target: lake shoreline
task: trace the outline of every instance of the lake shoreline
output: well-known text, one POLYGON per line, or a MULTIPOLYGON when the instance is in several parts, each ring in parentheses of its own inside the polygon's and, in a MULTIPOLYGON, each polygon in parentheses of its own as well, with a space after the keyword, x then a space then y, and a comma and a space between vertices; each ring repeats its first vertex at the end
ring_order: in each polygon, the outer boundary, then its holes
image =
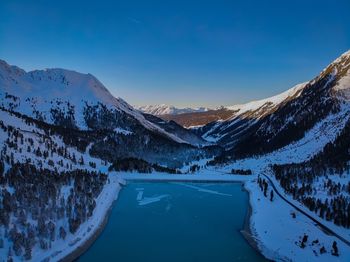
MULTIPOLYGON (((186 179, 182 180, 177 179, 180 182, 197 182, 206 183, 210 182, 223 183, 241 183, 244 191, 248 192, 248 209, 244 221, 242 230, 240 232, 242 236, 255 251, 261 256, 267 259, 263 254, 262 250, 259 246, 260 243, 253 233, 251 229, 251 223, 253 208, 251 202, 252 193, 245 186, 246 181, 242 181, 234 180, 228 181, 226 180, 220 181, 216 179, 211 180, 201 179, 191 181, 186 179)), ((118 192, 117 196, 106 211, 102 219, 92 235, 85 239, 81 245, 58 261, 66 262, 75 261, 81 256, 88 251, 88 250, 99 237, 107 225, 112 211, 117 201, 120 192, 118 192)), ((171 182, 166 180, 147 178, 144 182, 156 183, 159 182, 171 182)), ((143 179, 129 179, 129 181, 139 181, 143 179)))
POLYGON ((73 251, 69 254, 67 255, 63 258, 58 261, 62 262, 69 262, 74 261, 76 260, 86 252, 93 244, 98 238, 105 228, 108 222, 109 217, 116 201, 118 200, 116 199, 115 199, 112 204, 109 208, 104 216, 104 217, 100 224, 92 235, 82 243, 82 245, 78 247, 73 251))
MULTIPOLYGON (((90 236, 83 240, 81 244, 69 253, 63 257, 59 259, 58 260, 58 261, 63 262, 68 262, 75 261, 87 251, 99 237, 105 228, 107 224, 112 211, 118 199, 121 188, 115 188, 116 192, 115 193, 116 195, 111 203, 104 213, 101 220, 98 223, 98 225, 94 231, 90 236)), ((119 182, 118 180, 117 182, 119 186, 124 185, 119 182)))
POLYGON ((263 245, 261 243, 253 232, 251 226, 252 217, 253 211, 253 207, 251 203, 253 195, 251 191, 245 186, 245 183, 243 183, 242 187, 244 191, 248 192, 248 199, 249 197, 248 204, 248 208, 244 221, 243 225, 243 229, 240 231, 242 235, 251 247, 264 258, 270 261, 267 257, 264 256, 262 248, 258 246, 261 245, 259 246, 263 245))

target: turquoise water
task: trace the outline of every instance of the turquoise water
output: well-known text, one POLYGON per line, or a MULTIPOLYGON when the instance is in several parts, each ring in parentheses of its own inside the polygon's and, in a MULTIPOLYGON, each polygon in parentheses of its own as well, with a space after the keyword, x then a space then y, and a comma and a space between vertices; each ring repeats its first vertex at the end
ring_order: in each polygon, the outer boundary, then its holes
POLYGON ((96 261, 109 261, 134 262, 138 261, 157 262, 191 262, 198 261, 202 262, 211 261, 225 262, 230 261, 265 261, 246 241, 238 231, 242 229, 248 206, 248 195, 239 183, 208 184, 196 183, 156 183, 130 183, 123 188, 113 209, 106 228, 95 243, 91 247, 79 260, 83 262, 96 261))

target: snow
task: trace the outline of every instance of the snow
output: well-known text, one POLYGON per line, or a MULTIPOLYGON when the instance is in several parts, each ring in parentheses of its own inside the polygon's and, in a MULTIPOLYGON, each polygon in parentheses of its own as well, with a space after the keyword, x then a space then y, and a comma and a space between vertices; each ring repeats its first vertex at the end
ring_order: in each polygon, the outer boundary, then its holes
POLYGON ((230 130, 230 128, 238 123, 244 119, 245 121, 244 123, 239 125, 238 132, 232 137, 231 142, 226 144, 225 147, 229 149, 236 141, 236 138, 240 138, 240 134, 244 134, 247 129, 254 124, 261 118, 276 108, 281 104, 289 99, 293 97, 297 97, 301 94, 303 89, 307 86, 308 82, 306 82, 297 85, 286 91, 282 93, 269 98, 237 105, 225 107, 228 110, 234 111, 233 112, 232 116, 226 120, 216 121, 216 123, 202 136, 206 141, 215 143, 221 139, 228 134, 225 130, 230 130))
POLYGON ((350 251, 348 246, 334 237, 328 235, 320 229, 308 218, 290 206, 275 194, 275 198, 272 202, 267 198, 265 198, 263 194, 258 188, 257 182, 253 180, 246 183, 245 188, 250 192, 250 203, 252 207, 252 213, 250 221, 251 230, 258 243, 259 248, 266 257, 273 260, 282 261, 350 261, 350 251), (333 241, 337 241, 338 246, 340 253, 340 257, 331 256, 330 252, 333 241), (308 234, 308 241, 304 249, 297 246, 304 234, 308 234), (322 255, 318 252, 323 245, 326 247, 327 253, 322 255), (319 244, 312 245, 311 242, 317 239, 319 244), (292 218, 292 213, 296 213, 296 218, 292 218))
POLYGON ((200 128, 206 125, 204 124, 200 125, 195 125, 187 126, 184 128, 195 130, 200 128))
POLYGON ((92 216, 83 224, 79 227, 78 231, 74 234, 68 234, 65 240, 57 240, 52 244, 52 248, 49 250, 44 252, 40 250, 34 249, 32 255, 33 255, 32 260, 35 261, 42 261, 46 259, 46 258, 50 258, 55 261, 60 260, 74 251, 78 248, 84 245, 85 241, 92 237, 96 232, 103 224, 103 222, 107 215, 109 210, 114 202, 117 198, 121 188, 120 183, 123 183, 119 177, 114 175, 109 175, 109 179, 110 183, 106 184, 103 190, 100 194, 96 200, 97 204, 92 216))
POLYGON ((344 98, 345 100, 349 101, 350 99, 350 71, 349 69, 345 76, 342 77, 337 83, 335 87, 333 87, 334 90, 338 92, 340 96, 344 98))
MULTIPOLYGON (((42 165, 45 169, 54 170, 54 167, 48 164, 49 160, 53 161, 58 171, 66 171, 66 164, 72 165, 72 169, 83 169, 91 171, 95 171, 99 170, 104 172, 107 171, 107 167, 101 164, 101 160, 91 156, 90 157, 88 147, 85 153, 81 153, 75 147, 67 147, 67 152, 71 155, 75 155, 78 161, 82 156, 86 164, 82 165, 73 162, 59 155, 56 151, 46 159, 42 157, 38 157, 34 152, 35 149, 39 148, 42 152, 47 149, 43 140, 53 142, 51 143, 57 147, 65 145, 61 138, 59 136, 53 135, 47 138, 42 130, 37 128, 33 125, 26 124, 24 120, 4 111, 0 110, 0 119, 2 119, 6 125, 12 126, 22 133, 24 140, 31 138, 33 141, 32 152, 27 152, 28 143, 23 143, 25 144, 18 143, 18 150, 8 148, 9 153, 13 153, 15 159, 20 163, 25 163, 28 158, 32 159, 32 163, 38 166, 42 165), (89 162, 93 162, 96 163, 96 168, 89 167, 89 162), (59 160, 63 162, 63 167, 58 164, 59 160)), ((0 144, 4 145, 7 138, 7 133, 0 129, 0 144)))
MULTIPOLYGON (((342 61, 346 61, 347 58, 350 58, 350 50, 349 50, 345 52, 332 62, 329 66, 331 66, 335 64, 339 64, 342 61)), ((324 71, 327 69, 322 70, 324 71)))
POLYGON ((234 117, 245 113, 249 111, 254 111, 258 109, 268 103, 270 107, 274 107, 276 106, 288 98, 297 95, 297 96, 302 92, 300 92, 308 83, 309 82, 305 82, 297 85, 286 91, 282 93, 269 98, 264 99, 256 101, 249 102, 245 104, 241 104, 232 106, 225 107, 229 110, 236 111, 234 115, 234 117))
POLYGON ((133 132, 126 130, 122 128, 118 127, 119 128, 115 128, 114 131, 116 134, 130 135, 134 133, 133 132))
POLYGON ((205 107, 189 108, 191 107, 182 108, 176 108, 175 106, 163 104, 159 104, 161 105, 152 105, 140 106, 136 106, 136 108, 144 113, 155 115, 174 115, 188 113, 201 112, 205 112, 211 109, 205 107))
MULTIPOLYGON (((319 221, 322 221, 323 224, 330 228, 339 235, 350 241, 350 229, 347 229, 343 227, 335 225, 333 222, 325 220, 326 219, 321 219, 316 213, 312 212, 299 202, 295 200, 289 195, 285 193, 284 192, 283 188, 281 188, 278 182, 274 177, 274 176, 270 175, 269 177, 270 177, 279 190, 279 191, 284 197, 314 218, 319 221)), ((337 177, 335 176, 331 176, 331 180, 336 181, 342 183, 348 182, 349 181, 348 174, 340 180, 339 176, 338 179, 333 179, 337 177)), ((329 201, 331 199, 328 195, 327 197, 329 201)), ((316 193, 314 196, 318 196, 320 195, 316 193)), ((321 193, 324 194, 324 191, 321 193)))
POLYGON ((310 158, 322 150, 327 143, 332 142, 336 139, 339 134, 343 129, 350 118, 350 104, 342 104, 341 109, 338 113, 334 114, 330 114, 324 119, 319 122, 312 128, 306 132, 303 138, 286 146, 264 156, 265 159, 277 164, 281 164, 295 162, 302 162, 310 158))
POLYGON ((58 107, 67 113, 68 104, 74 107, 76 123, 80 129, 87 129, 83 115, 83 110, 86 105, 95 105, 102 103, 112 110, 122 111, 132 116, 139 121, 141 125, 150 130, 162 134, 179 143, 188 143, 173 134, 167 132, 155 124, 146 120, 140 111, 136 110, 122 99, 114 97, 102 83, 97 78, 90 74, 84 74, 69 70, 63 69, 52 69, 38 70, 27 72, 15 66, 10 66, 4 61, 0 60, 0 101, 5 108, 9 108, 15 104, 14 110, 28 116, 33 116, 35 111, 41 112, 46 122, 52 123, 50 112, 51 108, 58 107), (6 93, 21 98, 18 102, 6 97, 6 93))

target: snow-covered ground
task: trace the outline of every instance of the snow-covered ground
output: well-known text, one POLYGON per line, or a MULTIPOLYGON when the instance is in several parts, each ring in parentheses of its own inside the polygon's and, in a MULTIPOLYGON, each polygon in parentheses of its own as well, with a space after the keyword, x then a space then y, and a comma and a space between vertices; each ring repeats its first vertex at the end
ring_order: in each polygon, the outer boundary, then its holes
POLYGON ((314 222, 304 215, 296 210, 275 194, 275 196, 272 202, 268 198, 264 197, 263 192, 259 190, 256 180, 252 180, 245 183, 245 188, 250 192, 250 204, 252 208, 252 212, 250 220, 250 226, 251 232, 257 243, 263 255, 272 260, 289 261, 350 261, 350 247, 340 241, 335 237, 328 235, 316 226, 314 222), (340 255, 339 258, 330 254, 333 241, 337 241, 340 255), (304 234, 308 235, 308 240, 304 249, 299 246, 304 234), (320 255, 320 249, 323 245, 326 249, 326 253, 320 255), (293 219, 293 213, 297 216, 293 219))
MULTIPOLYGON (((348 241, 350 241, 350 230, 336 225, 330 222, 320 218, 314 213, 310 211, 298 201, 292 199, 292 197, 286 194, 279 184, 269 172, 268 165, 272 163, 288 163, 292 159, 297 160, 294 162, 300 162, 304 159, 294 159, 293 152, 289 152, 291 158, 285 157, 276 153, 268 155, 264 157, 245 159, 215 170, 219 172, 229 172, 232 168, 243 169, 251 169, 253 172, 251 179, 245 182, 245 188, 250 192, 250 202, 252 209, 252 214, 250 222, 251 231, 262 253, 267 257, 274 260, 290 261, 350 261, 350 247, 335 237, 328 235, 323 231, 309 218, 298 211, 282 199, 275 192, 273 201, 269 201, 270 191, 267 198, 265 198, 256 181, 258 175, 264 173, 270 177, 281 194, 289 201, 348 241), (333 241, 336 241, 340 252, 340 257, 335 257, 330 254, 333 241), (304 249, 300 247, 300 242, 304 234, 308 234, 308 241, 304 249), (326 249, 327 253, 320 255, 320 249, 323 245, 326 249), (311 244, 313 240, 318 240, 318 243, 311 244), (292 218, 292 213, 296 213, 296 218, 292 218)), ((304 158, 310 158, 307 154, 304 158)))
MULTIPOLYGON (((8 147, 7 154, 12 154, 14 159, 20 163, 25 163, 27 159, 31 159, 31 163, 50 170, 67 171, 66 164, 70 165, 72 170, 81 169, 91 171, 99 171, 106 173, 108 168, 107 164, 100 160, 89 155, 88 148, 85 153, 80 152, 74 147, 66 147, 61 137, 54 135, 49 137, 40 129, 33 125, 27 123, 22 119, 6 112, 0 110, 0 119, 6 119, 6 124, 14 128, 23 136, 22 143, 18 142, 17 147, 8 147), (51 144, 51 149, 55 148, 65 147, 68 156, 75 155, 76 159, 84 158, 84 164, 74 163, 71 160, 60 155, 55 151, 48 150, 47 144, 51 144), (34 154, 38 148, 42 153, 47 149, 49 153, 47 158, 34 154), (89 166, 89 163, 95 163, 96 167, 89 166), (50 165, 50 161, 56 165, 50 165), (31 138, 32 144, 28 143, 31 138), (58 164, 61 160, 62 166, 58 164), (30 152, 26 148, 30 148, 30 152)), ((73 234, 69 233, 65 239, 58 238, 53 241, 50 249, 46 250, 41 249, 38 245, 34 246, 32 250, 32 261, 42 261, 46 258, 51 258, 51 261, 58 261, 82 246, 92 237, 103 224, 109 209, 116 198, 121 188, 120 184, 124 184, 124 180, 119 177, 114 173, 108 175, 108 181, 100 194, 95 200, 97 204, 92 216, 80 226, 77 232, 73 234)), ((3 244, 4 248, 0 248, 0 261, 8 256, 9 243, 5 237, 3 244)), ((0 144, 5 145, 7 139, 11 141, 15 139, 9 136, 3 129, 0 129, 0 144)), ((66 186, 61 188, 61 194, 66 199, 71 188, 66 186)), ((55 220, 57 228, 61 225, 67 228, 67 219, 55 220)), ((23 261, 17 256, 13 256, 13 261, 23 261)), ((5 170, 9 169, 9 165, 5 163, 5 170)), ((1 238, 3 233, 1 227, 0 232, 1 238)), ((8 187, 8 191, 11 192, 12 188, 8 187)))
POLYGON ((124 182, 120 177, 112 173, 109 177, 109 182, 105 186, 103 190, 100 194, 96 201, 97 204, 92 216, 83 224, 79 227, 78 231, 74 234, 68 234, 66 240, 57 240, 52 246, 50 250, 44 252, 38 249, 33 250, 33 254, 32 261, 42 261, 46 259, 51 259, 54 261, 58 261, 64 258, 72 253, 78 249, 83 247, 90 238, 92 238, 103 225, 107 215, 114 201, 117 199, 121 186, 124 182))

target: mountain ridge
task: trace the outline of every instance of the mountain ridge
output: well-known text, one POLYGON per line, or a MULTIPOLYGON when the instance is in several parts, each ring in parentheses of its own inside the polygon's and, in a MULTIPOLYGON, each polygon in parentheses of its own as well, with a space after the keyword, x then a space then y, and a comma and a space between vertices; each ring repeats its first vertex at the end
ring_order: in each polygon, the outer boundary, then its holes
POLYGON ((83 132, 91 132, 95 133, 91 150, 97 156, 109 161, 123 157, 136 157, 143 158, 147 161, 173 165, 176 161, 179 166, 182 160, 190 161, 199 155, 206 155, 207 149, 199 149, 196 147, 206 147, 208 143, 190 131, 180 126, 168 128, 166 123, 161 125, 154 121, 148 121, 142 113, 131 106, 121 98, 115 98, 97 78, 90 74, 82 74, 75 71, 60 69, 54 69, 36 70, 27 72, 15 66, 11 66, 4 61, 0 61, 0 106, 10 112, 15 112, 46 123, 52 125, 69 130, 83 136, 81 139, 89 140, 83 132), (182 155, 174 162, 172 154, 182 155), (107 134, 105 138, 101 137, 101 132, 107 134), (164 145, 161 151, 159 148, 160 144, 164 145), (170 154, 165 154, 169 149, 170 154))
MULTIPOLYGON (((347 112, 349 107, 341 105, 348 104, 349 100, 347 96, 350 85, 350 79, 349 75, 350 65, 350 52, 347 51, 331 63, 315 77, 313 79, 294 88, 290 94, 288 90, 280 95, 277 104, 265 102, 257 107, 251 107, 247 110, 239 111, 226 121, 220 121, 214 122, 202 127, 198 131, 202 136, 210 141, 216 142, 227 148, 230 154, 244 156, 264 153, 278 149, 302 138, 306 132, 312 128, 318 123, 326 119, 330 115, 342 114, 342 111, 347 112)), ((331 123, 328 123, 328 129, 331 130, 331 123)))
POLYGON ((211 109, 206 107, 202 107, 190 108, 192 107, 179 108, 172 105, 161 104, 157 104, 155 105, 136 106, 135 108, 143 112, 144 113, 150 114, 158 116, 165 115, 176 115, 188 113, 201 112, 205 112, 211 110, 211 109))

